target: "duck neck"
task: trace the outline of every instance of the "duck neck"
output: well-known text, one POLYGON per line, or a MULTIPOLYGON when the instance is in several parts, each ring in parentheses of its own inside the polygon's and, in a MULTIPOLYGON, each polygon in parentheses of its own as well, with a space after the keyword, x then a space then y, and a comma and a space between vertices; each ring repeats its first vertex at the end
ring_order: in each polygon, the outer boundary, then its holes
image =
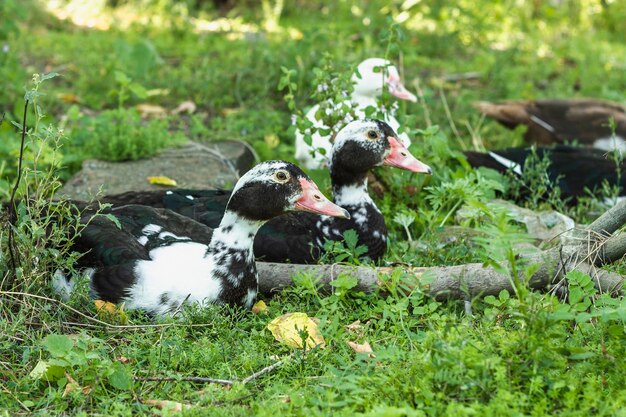
POLYGON ((375 205, 368 192, 367 186, 368 182, 367 177, 367 172, 363 173, 351 173, 345 170, 337 169, 339 167, 331 167, 331 178, 334 201, 337 205, 344 207, 361 207, 367 205, 375 205), (337 174, 338 170, 341 174, 337 174))
POLYGON ((369 95, 364 94, 360 94, 356 92, 353 92, 351 101, 359 106, 360 109, 364 109, 369 106, 372 106, 378 109, 378 105, 376 97, 369 95))
POLYGON ((250 220, 239 215, 235 212, 227 210, 224 215, 218 228, 214 229, 211 241, 206 254, 218 256, 225 252, 243 252, 252 256, 253 252, 253 243, 257 232, 264 223, 263 221, 250 220))

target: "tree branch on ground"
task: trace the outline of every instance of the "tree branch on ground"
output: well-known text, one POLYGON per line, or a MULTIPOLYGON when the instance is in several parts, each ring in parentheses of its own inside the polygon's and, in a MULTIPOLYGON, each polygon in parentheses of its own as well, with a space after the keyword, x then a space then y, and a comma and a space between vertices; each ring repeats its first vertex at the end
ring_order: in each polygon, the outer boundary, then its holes
MULTIPOLYGON (((530 289, 547 291, 551 286, 562 283, 565 275, 575 269, 585 273, 593 278, 597 288, 602 292, 617 294, 623 294, 624 276, 598 267, 620 260, 626 253, 626 233, 611 235, 626 223, 626 200, 613 207, 584 229, 576 231, 573 236, 560 246, 530 254, 521 255, 515 260, 516 266, 504 261, 500 266, 485 265, 480 263, 439 267, 421 267, 403 268, 414 280, 412 285, 425 291, 437 299, 466 299, 478 296, 496 295, 504 289, 514 294, 515 286, 510 270, 521 270, 520 266, 536 265, 537 269, 526 283, 530 289)), ((293 284, 293 277, 299 274, 307 274, 317 278, 322 291, 331 291, 330 283, 343 274, 349 274, 357 278, 358 282, 354 290, 368 292, 386 288, 386 277, 393 272, 394 268, 388 267, 373 268, 335 264, 331 265, 304 265, 257 262, 259 277, 259 291, 264 294, 271 294, 293 284)))

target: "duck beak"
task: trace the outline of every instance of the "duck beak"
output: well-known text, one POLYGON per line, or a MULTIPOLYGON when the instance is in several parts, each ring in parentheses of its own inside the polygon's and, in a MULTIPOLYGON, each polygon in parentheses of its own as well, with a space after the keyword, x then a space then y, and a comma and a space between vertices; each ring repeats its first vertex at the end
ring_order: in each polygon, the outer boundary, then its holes
POLYGON ((399 99, 403 100, 407 100, 412 102, 416 102, 417 100, 416 96, 407 90, 404 86, 399 78, 394 75, 389 75, 388 85, 389 93, 399 99))
POLYGON ((349 219, 350 217, 349 213, 344 209, 331 202, 320 192, 316 184, 309 180, 300 177, 299 181, 303 191, 302 195, 296 202, 294 209, 297 211, 304 211, 331 216, 349 219))
POLYGON ((432 174, 432 169, 427 165, 416 159, 398 139, 392 136, 387 137, 391 147, 391 149, 388 156, 384 159, 383 164, 384 165, 395 167, 419 173, 432 174))

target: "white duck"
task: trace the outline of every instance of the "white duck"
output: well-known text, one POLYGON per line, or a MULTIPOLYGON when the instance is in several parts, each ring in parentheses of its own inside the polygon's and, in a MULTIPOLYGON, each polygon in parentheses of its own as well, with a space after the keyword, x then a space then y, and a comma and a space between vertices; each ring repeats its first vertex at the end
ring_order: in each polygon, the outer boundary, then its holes
MULTIPOLYGON (((377 107, 377 98, 382 95, 383 87, 387 88, 390 94, 401 100, 417 101, 416 96, 407 90, 402 83, 397 69, 387 60, 380 58, 369 58, 360 63, 352 77, 354 85, 354 90, 350 99, 354 106, 357 120, 366 118, 365 109, 370 106, 377 107)), ((312 136, 312 142, 309 146, 304 140, 303 132, 296 131, 295 150, 295 156, 301 165, 309 169, 318 169, 328 164, 327 157, 330 153, 332 145, 330 135, 323 135, 316 131, 312 136), (326 151, 324 155, 318 151, 312 151, 320 148, 326 151)), ((315 115, 319 108, 319 104, 314 106, 305 115, 317 129, 329 129, 323 123, 317 120, 315 115)), ((400 125, 394 115, 392 110, 384 114, 384 119, 396 133, 400 125)), ((406 148, 411 144, 409 136, 405 133, 399 133, 399 138, 406 148)))

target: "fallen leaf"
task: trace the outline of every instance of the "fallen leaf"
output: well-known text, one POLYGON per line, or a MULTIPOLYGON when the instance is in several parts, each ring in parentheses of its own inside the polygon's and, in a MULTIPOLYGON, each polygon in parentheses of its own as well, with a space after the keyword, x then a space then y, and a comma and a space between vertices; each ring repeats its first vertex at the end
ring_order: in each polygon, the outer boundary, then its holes
POLYGON ((264 140, 270 149, 273 149, 277 147, 280 143, 280 141, 277 135, 273 133, 265 135, 264 140))
POLYGON ((302 332, 306 332, 308 335, 306 338, 306 347, 310 348, 318 346, 325 349, 325 341, 318 328, 318 324, 308 317, 306 313, 297 312, 285 314, 276 318, 270 322, 267 326, 277 341, 292 347, 304 348, 303 343, 303 336, 302 332))
POLYGON ((356 320, 356 321, 350 324, 345 326, 346 331, 350 333, 357 334, 362 334, 364 331, 363 326, 360 321, 361 320, 356 320))
POLYGON ((158 96, 162 96, 169 95, 170 91, 169 89, 151 89, 146 91, 146 95, 149 97, 158 96))
POLYGON ((123 304, 119 306, 109 302, 101 300, 94 300, 94 303, 99 316, 104 319, 113 319, 118 322, 124 324, 128 322, 127 316, 124 310, 123 304))
POLYGON ((173 179, 170 178, 166 176, 151 176, 146 178, 150 184, 169 186, 176 186, 177 182, 173 179))
POLYGON ((172 411, 175 412, 179 412, 185 409, 190 409, 191 405, 178 402, 174 401, 164 400, 141 400, 144 404, 156 407, 162 410, 172 411))
POLYGON ((142 117, 162 117, 167 114, 167 110, 162 106, 145 103, 136 105, 136 109, 138 110, 142 117))
POLYGON ((253 314, 259 314, 265 312, 267 312, 267 307, 266 303, 262 300, 258 300, 252 307, 252 309, 251 309, 253 314))
POLYGON ((63 392, 62 397, 64 397, 71 392, 77 389, 80 389, 80 385, 71 377, 71 375, 66 372, 65 375, 67 382, 65 386, 65 388, 63 392))
POLYGON ((238 107, 240 108, 224 108, 221 110, 221 114, 226 117, 240 113, 242 110, 242 108, 238 107))
POLYGON ((171 114, 177 114, 185 112, 189 114, 191 114, 195 112, 197 108, 197 107, 194 102, 190 101, 185 101, 181 103, 176 107, 176 108, 172 110, 171 114))
POLYGON ((71 93, 58 93, 58 98, 65 103, 78 103, 81 101, 80 97, 75 94, 71 93))
POLYGON ((65 376, 67 380, 62 396, 63 398, 73 391, 79 390, 85 395, 89 394, 92 391, 93 387, 89 386, 82 387, 74 380, 70 374, 66 372, 65 376))
POLYGON ((359 344, 355 342, 348 341, 347 343, 354 352, 368 354, 369 358, 374 358, 375 356, 371 347, 368 341, 364 341, 364 343, 360 344, 359 344))

